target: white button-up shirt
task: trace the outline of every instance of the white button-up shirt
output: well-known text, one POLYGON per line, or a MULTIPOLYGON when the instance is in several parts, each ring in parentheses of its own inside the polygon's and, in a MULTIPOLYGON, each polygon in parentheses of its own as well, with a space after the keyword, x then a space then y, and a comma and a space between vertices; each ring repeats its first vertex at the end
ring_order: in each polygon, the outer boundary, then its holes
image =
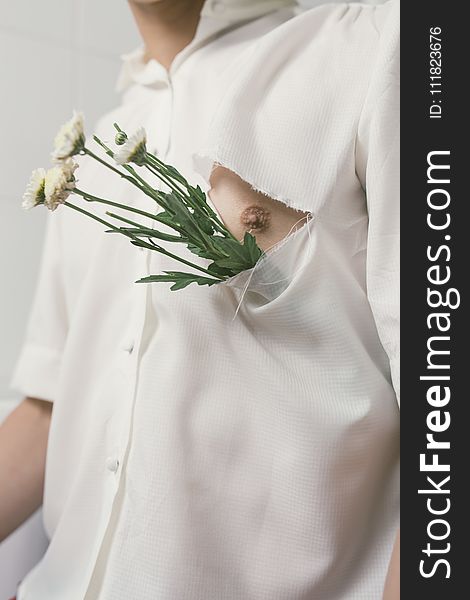
MULTIPOLYGON (((123 104, 99 123, 98 134, 111 141, 115 120, 129 133, 143 124, 149 133, 149 147, 195 182, 205 185, 213 159, 233 169, 255 187, 295 207, 311 211, 314 218, 269 251, 256 268, 211 288, 194 286, 172 293, 166 284, 134 285, 135 279, 176 266, 167 257, 132 247, 124 237, 104 235, 101 226, 63 207, 51 215, 41 271, 26 340, 12 383, 26 395, 54 401, 47 457, 43 515, 50 544, 44 557, 19 585, 18 600, 379 600, 398 521, 398 408, 390 369, 397 385, 397 225, 395 8, 389 3, 382 8, 342 4, 316 8, 292 19, 293 9, 286 8, 247 22, 203 17, 195 40, 177 56, 169 72, 153 60, 144 66, 139 53, 127 58, 120 83, 125 90, 123 104)), ((80 187, 97 195, 150 208, 150 201, 88 159, 81 160, 80 187)))

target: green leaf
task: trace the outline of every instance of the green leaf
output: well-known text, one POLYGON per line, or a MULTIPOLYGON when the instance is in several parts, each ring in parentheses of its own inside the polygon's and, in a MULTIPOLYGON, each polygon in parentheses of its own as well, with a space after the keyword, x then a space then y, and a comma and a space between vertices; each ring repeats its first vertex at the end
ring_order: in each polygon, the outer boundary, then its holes
POLYGON ((192 253, 202 258, 209 259, 213 259, 214 257, 213 252, 204 248, 200 248, 200 247, 194 244, 188 242, 187 247, 191 252, 192 253))
POLYGON ((136 283, 172 282, 175 282, 169 289, 173 291, 184 288, 192 283, 196 283, 199 285, 212 285, 220 282, 220 279, 206 277, 195 274, 175 271, 164 271, 162 275, 153 275, 140 279, 136 283))
MULTIPOLYGON (((215 235, 211 237, 211 243, 214 248, 217 252, 220 258, 228 258, 230 255, 230 251, 227 247, 225 242, 228 238, 223 237, 219 235, 215 235)), ((214 256, 210 258, 216 258, 214 256)))
POLYGON ((246 263, 237 261, 239 260, 231 257, 227 258, 218 259, 214 261, 218 266, 227 268, 235 272, 239 272, 251 268, 251 266, 246 263))
POLYGON ((264 252, 257 246, 255 238, 246 232, 243 244, 231 239, 222 239, 218 241, 218 246, 225 251, 228 256, 213 260, 218 266, 228 268, 238 273, 243 270, 253 268, 264 252))
MULTIPOLYGON (((182 213, 180 207, 171 214, 167 211, 162 211, 155 216, 155 220, 162 223, 179 232, 182 237, 181 241, 185 242, 191 239, 198 244, 201 245, 202 236, 205 236, 204 232, 192 221, 193 217, 188 211, 187 214, 182 213), (179 215, 179 219, 175 214, 177 211, 179 215)), ((183 205, 183 211, 187 211, 187 210, 183 205)))
MULTIPOLYGON (((150 243, 143 240, 135 240, 131 239, 130 242, 131 244, 136 246, 139 247, 149 248, 150 243)), ((157 249, 157 245, 154 249, 156 250, 157 249)))
POLYGON ((175 224, 174 216, 168 212, 166 211, 160 211, 162 212, 157 213, 154 218, 155 220, 171 227, 175 224))
POLYGON ((263 251, 258 247, 256 242, 256 238, 247 231, 246 230, 244 237, 244 245, 252 262, 255 264, 262 255, 263 251))
POLYGON ((236 274, 232 269, 225 267, 220 266, 214 262, 207 267, 207 268, 210 272, 214 273, 214 275, 226 277, 230 277, 236 274))
POLYGON ((210 220, 205 214, 199 212, 194 214, 194 217, 196 221, 204 233, 211 235, 214 233, 214 228, 210 220))
MULTIPOLYGON (((124 227, 120 227, 119 230, 124 232, 131 233, 136 236, 140 237, 153 238, 173 242, 184 242, 185 238, 164 233, 154 229, 124 227)), ((108 230, 108 232, 112 232, 119 233, 114 230, 108 230)))
POLYGON ((256 261, 252 255, 251 249, 235 240, 225 238, 218 241, 218 246, 225 251, 226 257, 214 260, 218 264, 217 265, 233 269, 239 271, 253 267, 256 261))
POLYGON ((189 238, 195 238, 193 239, 202 241, 201 233, 204 233, 199 226, 194 216, 188 209, 184 203, 173 193, 172 193, 168 199, 169 209, 174 213, 173 222, 182 227, 189 238))

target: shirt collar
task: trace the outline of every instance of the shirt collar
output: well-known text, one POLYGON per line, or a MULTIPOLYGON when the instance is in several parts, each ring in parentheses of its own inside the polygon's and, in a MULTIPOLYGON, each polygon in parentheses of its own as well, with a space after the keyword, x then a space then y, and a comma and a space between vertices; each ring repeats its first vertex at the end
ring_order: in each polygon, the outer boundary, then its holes
MULTIPOLYGON (((240 23, 266 14, 284 6, 294 4, 295 0, 206 0, 201 13, 201 17, 193 40, 182 50, 177 54, 170 68, 170 75, 174 72, 185 58, 197 49, 207 44, 225 31, 234 28, 240 23)), ((121 56, 122 64, 116 87, 118 92, 122 92, 135 82, 141 85, 150 85, 167 80, 169 73, 159 62, 153 59, 145 63, 143 59, 145 49, 141 46, 131 52, 121 56)))
MULTIPOLYGON (((118 78, 117 85, 117 90, 121 92, 134 83, 145 85, 151 85, 168 79, 168 70, 155 59, 144 62, 144 47, 141 46, 131 52, 121 56, 122 64, 121 71, 118 78)), ((219 34, 224 30, 233 26, 233 21, 231 20, 206 16, 201 16, 194 38, 185 48, 178 53, 174 59, 169 72, 173 73, 181 62, 196 49, 204 45, 219 34)))

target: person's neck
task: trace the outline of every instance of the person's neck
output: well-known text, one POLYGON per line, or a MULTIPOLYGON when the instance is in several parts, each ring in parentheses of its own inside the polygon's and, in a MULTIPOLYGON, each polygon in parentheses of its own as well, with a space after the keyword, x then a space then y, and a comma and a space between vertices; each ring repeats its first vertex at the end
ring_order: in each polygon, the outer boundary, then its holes
POLYGON ((163 0, 147 4, 136 3, 130 0, 129 3, 144 42, 145 48, 144 61, 155 59, 167 69, 169 69, 176 55, 191 42, 194 37, 199 22, 201 10, 204 4, 204 0, 163 0))

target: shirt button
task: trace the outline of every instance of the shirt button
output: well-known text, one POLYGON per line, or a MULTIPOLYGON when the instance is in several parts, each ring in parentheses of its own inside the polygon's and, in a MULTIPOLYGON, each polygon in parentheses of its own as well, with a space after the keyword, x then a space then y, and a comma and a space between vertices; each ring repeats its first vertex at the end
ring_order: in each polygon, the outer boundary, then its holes
POLYGON ((125 344, 123 348, 127 353, 132 354, 132 353, 134 349, 134 345, 135 345, 133 340, 132 340, 125 344))
POLYGON ((113 457, 108 457, 106 460, 106 468, 110 471, 115 473, 118 469, 119 465, 119 461, 117 458, 113 457))

